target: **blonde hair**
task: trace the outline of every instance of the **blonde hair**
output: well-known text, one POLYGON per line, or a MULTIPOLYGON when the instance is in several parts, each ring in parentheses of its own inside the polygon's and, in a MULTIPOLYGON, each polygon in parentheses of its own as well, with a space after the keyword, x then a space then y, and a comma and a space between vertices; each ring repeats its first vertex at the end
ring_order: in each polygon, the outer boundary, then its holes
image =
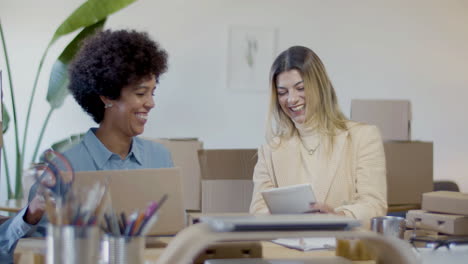
POLYGON ((280 73, 292 70, 297 70, 303 79, 306 105, 306 109, 304 125, 308 127, 314 127, 321 133, 327 135, 332 149, 333 147, 333 139, 338 130, 347 130, 346 122, 349 121, 340 110, 334 88, 319 57, 311 49, 301 46, 293 46, 282 52, 275 60, 270 71, 270 85, 271 89, 270 104, 270 108, 267 121, 267 142, 272 146, 279 146, 282 139, 288 139, 298 133, 293 121, 284 112, 279 105, 276 86, 277 78, 280 73))

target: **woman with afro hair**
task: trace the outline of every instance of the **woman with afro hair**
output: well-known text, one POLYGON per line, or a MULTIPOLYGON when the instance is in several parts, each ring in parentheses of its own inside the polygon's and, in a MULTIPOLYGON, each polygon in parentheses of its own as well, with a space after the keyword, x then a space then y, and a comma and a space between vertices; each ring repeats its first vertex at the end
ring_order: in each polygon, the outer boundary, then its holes
POLYGON ((167 70, 167 53, 162 49, 144 33, 123 30, 115 31, 106 30, 97 34, 86 41, 72 63, 69 70, 70 83, 69 88, 78 104, 99 124, 99 128, 91 128, 84 137, 82 142, 64 153, 71 162, 75 170, 102 170, 152 168, 173 167, 170 154, 162 145, 135 137, 142 134, 150 112, 155 105, 153 96, 160 76, 167 70))
MULTIPOLYGON (((150 112, 155 106, 153 97, 159 78, 167 69, 167 54, 155 41, 151 40, 147 34, 130 30, 104 30, 85 40, 69 68, 69 89, 77 102, 94 120, 98 124, 98 128, 91 128, 84 136, 82 141, 63 153, 71 163, 75 171, 109 170, 128 169, 161 168, 173 167, 171 156, 168 150, 160 144, 142 139, 135 136, 142 134, 150 112)), ((13 263, 13 252, 18 240, 23 237, 30 236, 45 236, 44 200, 40 194, 36 195, 37 183, 29 193, 29 204, 15 216, 0 226, 0 263, 13 263)))

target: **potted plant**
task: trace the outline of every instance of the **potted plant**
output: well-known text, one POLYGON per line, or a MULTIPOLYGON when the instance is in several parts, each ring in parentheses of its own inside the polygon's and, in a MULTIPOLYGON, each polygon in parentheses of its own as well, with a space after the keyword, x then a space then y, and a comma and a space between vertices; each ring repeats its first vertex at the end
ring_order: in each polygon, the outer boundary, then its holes
POLYGON ((57 29, 45 50, 39 63, 27 109, 23 137, 21 141, 19 136, 16 104, 10 66, 5 38, 0 20, 0 37, 6 64, 6 74, 8 77, 8 84, 11 96, 11 118, 4 106, 2 110, 3 122, 3 132, 5 133, 13 122, 14 142, 4 142, 2 152, 7 187, 8 197, 16 199, 22 198, 22 183, 21 179, 24 166, 24 159, 28 144, 27 144, 29 124, 30 117, 37 87, 38 80, 42 70, 42 66, 50 47, 61 37, 76 31, 80 30, 76 37, 68 43, 53 65, 49 80, 48 89, 46 99, 50 106, 50 108, 45 118, 37 141, 34 148, 31 162, 35 161, 46 128, 52 114, 55 110, 61 107, 68 92, 67 86, 68 82, 67 69, 69 64, 78 50, 81 41, 95 32, 103 28, 108 16, 122 9, 137 0, 87 0, 70 15, 57 29), (14 170, 9 169, 5 148, 15 148, 15 163, 14 170), (14 175, 15 187, 13 191, 10 177, 14 171, 14 175))

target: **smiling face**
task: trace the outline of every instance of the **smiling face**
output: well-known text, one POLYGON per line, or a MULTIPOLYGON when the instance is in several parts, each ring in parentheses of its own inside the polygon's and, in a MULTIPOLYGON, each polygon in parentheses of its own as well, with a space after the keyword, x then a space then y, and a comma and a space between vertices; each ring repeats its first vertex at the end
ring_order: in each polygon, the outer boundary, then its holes
POLYGON ((304 86, 304 82, 302 77, 298 70, 293 69, 293 70, 286 71, 279 74, 276 79, 276 86, 278 102, 281 107, 283 111, 293 122, 301 124, 305 122, 306 112, 306 104, 304 86))
POLYGON ((156 80, 154 76, 147 78, 139 82, 124 87, 121 91, 120 97, 116 100, 103 99, 104 103, 112 103, 111 107, 107 108, 103 122, 127 136, 131 137, 142 134, 148 118, 148 114, 155 105, 153 97, 156 86, 156 80))

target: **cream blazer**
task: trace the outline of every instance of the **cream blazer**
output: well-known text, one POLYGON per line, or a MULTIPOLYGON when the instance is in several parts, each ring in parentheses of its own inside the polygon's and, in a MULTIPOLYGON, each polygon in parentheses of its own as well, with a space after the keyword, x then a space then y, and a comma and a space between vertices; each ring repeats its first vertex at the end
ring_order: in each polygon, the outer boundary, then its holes
MULTIPOLYGON (((374 126, 348 121, 348 131, 343 131, 335 136, 333 151, 328 155, 320 157, 325 166, 320 166, 319 178, 313 188, 317 201, 325 203, 334 208, 336 212, 342 211, 347 215, 363 221, 363 226, 368 227, 372 217, 385 215, 387 210, 387 194, 385 157, 382 140, 378 129, 374 126)), ((250 208, 250 213, 270 213, 262 197, 260 192, 272 188, 307 183, 307 177, 304 177, 305 169, 300 156, 301 140, 298 135, 291 138, 283 141, 277 148, 273 148, 266 144, 260 147, 258 151, 258 161, 254 170, 254 187, 253 196, 250 208)))

